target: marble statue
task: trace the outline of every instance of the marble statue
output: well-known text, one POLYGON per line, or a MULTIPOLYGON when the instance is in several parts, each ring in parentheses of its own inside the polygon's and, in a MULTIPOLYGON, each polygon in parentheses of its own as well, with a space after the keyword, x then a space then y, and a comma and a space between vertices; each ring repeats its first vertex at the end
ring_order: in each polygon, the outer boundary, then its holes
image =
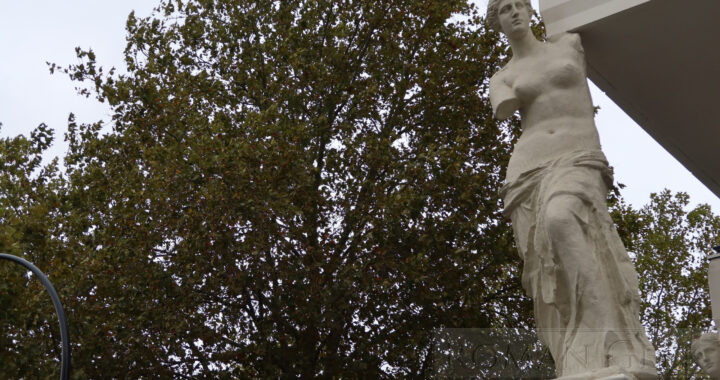
POLYGON ((524 289, 533 300, 538 336, 548 347, 555 362, 557 375, 564 379, 617 378, 656 378, 654 350, 639 320, 639 295, 637 274, 607 212, 606 197, 612 182, 612 171, 602 151, 594 118, 594 111, 587 81, 584 54, 579 35, 566 33, 543 43, 536 39, 529 28, 532 9, 529 0, 489 0, 487 16, 491 26, 506 35, 513 52, 512 59, 490 79, 490 98, 496 118, 504 119, 519 111, 522 123, 522 133, 513 150, 502 192, 506 214, 511 219, 517 245, 524 263, 522 282, 524 289))
POLYGON ((702 335, 692 343, 691 347, 693 355, 696 361, 711 378, 716 379, 720 379, 720 336, 716 333, 706 333, 702 335))

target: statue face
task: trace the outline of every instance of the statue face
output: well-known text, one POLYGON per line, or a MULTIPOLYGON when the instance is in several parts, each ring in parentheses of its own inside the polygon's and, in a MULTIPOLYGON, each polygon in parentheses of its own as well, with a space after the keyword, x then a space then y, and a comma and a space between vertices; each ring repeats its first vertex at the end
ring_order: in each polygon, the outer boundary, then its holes
POLYGON ((707 343, 699 346, 693 353, 697 361, 708 375, 715 377, 720 375, 720 350, 716 345, 707 343))
POLYGON ((524 0, 501 0, 498 7, 498 19, 503 33, 511 39, 518 39, 524 37, 529 30, 530 14, 530 10, 524 0))

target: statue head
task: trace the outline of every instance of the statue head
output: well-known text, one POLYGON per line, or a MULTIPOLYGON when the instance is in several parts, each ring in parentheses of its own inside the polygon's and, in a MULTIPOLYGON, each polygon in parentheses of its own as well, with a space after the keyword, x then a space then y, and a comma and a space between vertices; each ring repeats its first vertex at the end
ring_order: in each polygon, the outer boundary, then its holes
POLYGON ((511 38, 522 33, 528 33, 530 18, 533 13, 532 5, 529 0, 489 0, 486 17, 491 28, 504 34, 511 38))
POLYGON ((693 341, 691 347, 693 356, 698 364, 700 365, 707 374, 714 378, 720 378, 720 336, 716 333, 704 333, 697 339, 693 341))

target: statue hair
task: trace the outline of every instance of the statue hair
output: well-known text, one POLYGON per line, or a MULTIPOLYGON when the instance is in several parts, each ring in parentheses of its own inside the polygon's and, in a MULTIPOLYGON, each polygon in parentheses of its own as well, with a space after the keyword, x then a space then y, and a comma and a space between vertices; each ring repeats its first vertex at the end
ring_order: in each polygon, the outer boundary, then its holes
MULTIPOLYGON (((498 13, 498 9, 499 3, 503 0, 489 0, 487 10, 486 17, 490 27, 494 30, 498 32, 502 32, 502 30, 499 21, 498 13)), ((533 9, 530 0, 524 0, 525 5, 532 15, 533 9)))
POLYGON ((714 346, 720 349, 720 336, 716 333, 703 333, 700 337, 694 340, 691 344, 691 352, 693 352, 693 357, 695 351, 700 348, 704 344, 709 344, 714 346))

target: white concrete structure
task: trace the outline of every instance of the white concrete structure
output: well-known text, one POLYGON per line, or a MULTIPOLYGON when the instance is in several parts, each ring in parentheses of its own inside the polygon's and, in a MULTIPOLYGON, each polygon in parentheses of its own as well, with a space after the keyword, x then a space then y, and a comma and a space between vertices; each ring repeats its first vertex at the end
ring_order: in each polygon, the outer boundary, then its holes
POLYGON ((710 293, 712 310, 712 317, 716 327, 720 327, 720 253, 717 253, 708 257, 709 264, 708 275, 708 281, 710 293))
POLYGON ((589 78, 629 115, 712 191, 720 197, 720 20, 720 0, 540 0, 540 11, 550 36, 567 31, 580 32, 586 53, 589 78))

